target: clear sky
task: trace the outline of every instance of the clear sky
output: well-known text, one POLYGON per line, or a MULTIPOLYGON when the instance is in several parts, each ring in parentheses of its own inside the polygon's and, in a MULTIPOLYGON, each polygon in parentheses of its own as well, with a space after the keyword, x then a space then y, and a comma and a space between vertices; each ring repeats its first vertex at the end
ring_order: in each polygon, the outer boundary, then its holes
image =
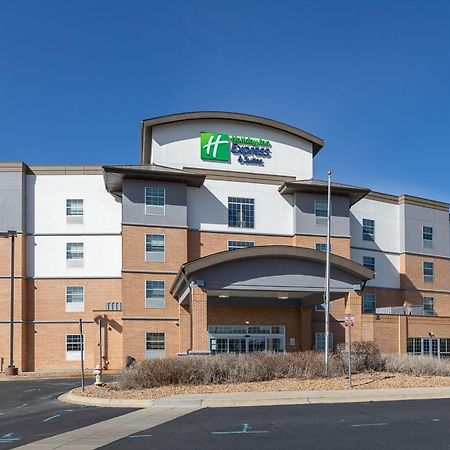
POLYGON ((142 118, 193 110, 220 110, 250 113, 286 122, 324 138, 327 142, 315 161, 315 178, 325 178, 327 169, 333 170, 334 180, 397 194, 406 193, 450 202, 449 158, 450 128, 450 1, 365 1, 275 0, 92 1, 0 0, 0 160, 21 160, 30 164, 56 164, 137 163, 139 155, 139 129, 142 118))

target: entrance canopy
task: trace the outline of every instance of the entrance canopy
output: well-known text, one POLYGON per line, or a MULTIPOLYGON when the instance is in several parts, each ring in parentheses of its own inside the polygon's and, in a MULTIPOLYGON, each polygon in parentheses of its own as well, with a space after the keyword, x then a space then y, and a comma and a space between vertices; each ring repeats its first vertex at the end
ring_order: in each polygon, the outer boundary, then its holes
MULTIPOLYGON (((312 249, 299 247, 274 245, 275 246, 261 246, 221 252, 204 257, 182 265, 171 288, 171 294, 181 303, 187 300, 192 284, 206 289, 209 297, 220 297, 245 298, 257 303, 260 298, 269 298, 281 300, 287 305, 290 299, 305 306, 322 303, 325 283, 325 273, 326 253, 312 249)), ((330 263, 330 284, 331 298, 336 299, 351 291, 361 290, 365 282, 373 278, 374 272, 346 258, 331 254, 330 263)))

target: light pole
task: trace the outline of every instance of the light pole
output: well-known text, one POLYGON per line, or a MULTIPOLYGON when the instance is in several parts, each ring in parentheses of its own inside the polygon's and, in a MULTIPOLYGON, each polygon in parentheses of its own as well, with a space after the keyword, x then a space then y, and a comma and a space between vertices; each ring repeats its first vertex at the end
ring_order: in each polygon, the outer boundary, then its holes
POLYGON ((18 369, 14 365, 14 302, 14 295, 15 273, 14 269, 15 241, 15 237, 17 236, 17 232, 12 230, 8 230, 7 232, 0 232, 0 237, 11 238, 11 252, 10 287, 10 359, 8 367, 5 370, 6 375, 18 375, 18 369))
POLYGON ((325 362, 325 370, 328 374, 329 348, 329 314, 330 292, 330 255, 331 239, 330 240, 331 229, 331 171, 328 171, 328 179, 327 202, 327 234, 326 253, 325 296, 325 356, 324 354, 325 362))

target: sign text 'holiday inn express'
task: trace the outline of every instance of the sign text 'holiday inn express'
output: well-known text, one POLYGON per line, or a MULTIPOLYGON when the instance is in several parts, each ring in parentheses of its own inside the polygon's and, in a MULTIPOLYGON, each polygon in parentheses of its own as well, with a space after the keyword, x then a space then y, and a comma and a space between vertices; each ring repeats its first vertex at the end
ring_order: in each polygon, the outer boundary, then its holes
POLYGON ((234 155, 238 158, 238 162, 243 164, 263 166, 266 158, 271 158, 271 149, 272 145, 270 141, 264 139, 230 135, 221 133, 201 132, 200 136, 201 150, 201 156, 202 160, 230 161, 230 155, 234 155))

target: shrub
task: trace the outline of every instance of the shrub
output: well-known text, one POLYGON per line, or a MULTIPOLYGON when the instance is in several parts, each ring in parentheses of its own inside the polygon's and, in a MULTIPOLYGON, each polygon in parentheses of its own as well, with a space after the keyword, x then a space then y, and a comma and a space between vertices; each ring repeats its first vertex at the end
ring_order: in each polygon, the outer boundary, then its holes
POLYGON ((450 376, 450 362, 446 360, 440 360, 440 359, 428 356, 417 356, 405 354, 399 355, 384 355, 385 366, 385 370, 389 372, 395 372, 418 376, 425 375, 450 376))
MULTIPOLYGON (((266 381, 283 378, 296 378, 307 379, 326 376, 323 358, 323 354, 313 352, 291 353, 277 353, 264 352, 248 354, 224 354, 204 356, 189 356, 143 361, 121 372, 118 377, 118 384, 120 389, 129 389, 148 388, 176 384, 188 384, 192 385, 266 381)), ((344 374, 344 368, 341 358, 330 355, 328 376, 340 376, 344 374)))
MULTIPOLYGON (((385 369, 385 361, 378 348, 373 342, 352 342, 351 354, 352 358, 352 373, 364 372, 381 371, 385 369)), ((341 358, 342 362, 345 367, 348 367, 348 350, 345 344, 342 343, 337 345, 336 354, 337 357, 341 358)))

